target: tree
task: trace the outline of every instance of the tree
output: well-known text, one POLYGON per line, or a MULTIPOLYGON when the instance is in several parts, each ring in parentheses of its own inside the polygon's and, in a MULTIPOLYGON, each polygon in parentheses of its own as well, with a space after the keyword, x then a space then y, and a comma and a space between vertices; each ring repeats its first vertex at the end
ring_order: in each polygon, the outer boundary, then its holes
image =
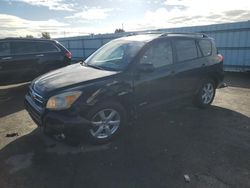
POLYGON ((41 33, 42 37, 41 38, 48 39, 52 38, 50 37, 50 33, 48 32, 43 32, 41 33))
POLYGON ((125 32, 125 30, 120 28, 119 28, 115 30, 115 33, 120 33, 125 32))
POLYGON ((31 35, 30 35, 26 35, 26 38, 30 38, 31 39, 35 37, 31 35))

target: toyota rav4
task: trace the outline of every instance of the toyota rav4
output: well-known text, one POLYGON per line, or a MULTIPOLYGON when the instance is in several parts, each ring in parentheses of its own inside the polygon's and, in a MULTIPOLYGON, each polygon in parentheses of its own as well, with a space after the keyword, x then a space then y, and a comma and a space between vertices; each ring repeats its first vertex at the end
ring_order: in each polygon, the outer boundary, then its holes
POLYGON ((126 124, 129 117, 139 113, 144 109, 149 109, 155 106, 172 103, 181 99, 188 99, 193 101, 195 105, 201 108, 206 108, 211 104, 214 98, 216 90, 223 81, 223 56, 219 54, 216 48, 214 40, 204 34, 194 33, 152 33, 129 36, 113 40, 103 46, 84 61, 50 72, 39 77, 32 82, 30 86, 29 91, 25 98, 26 109, 35 122, 47 133, 62 134, 67 137, 72 137, 81 136, 85 134, 90 141, 97 143, 104 143, 111 139, 119 133, 126 124))

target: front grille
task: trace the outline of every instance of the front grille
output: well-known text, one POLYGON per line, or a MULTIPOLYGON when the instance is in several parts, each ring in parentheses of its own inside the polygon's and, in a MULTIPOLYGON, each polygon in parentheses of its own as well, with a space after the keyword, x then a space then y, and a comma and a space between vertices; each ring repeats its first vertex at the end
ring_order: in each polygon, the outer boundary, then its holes
POLYGON ((31 105, 28 101, 28 100, 26 97, 25 104, 26 110, 28 111, 31 117, 35 122, 37 125, 41 126, 42 124, 41 116, 41 112, 38 111, 33 107, 31 105))
POLYGON ((31 98, 38 106, 43 107, 45 102, 45 101, 41 95, 37 94, 34 90, 30 88, 29 93, 29 95, 31 98))

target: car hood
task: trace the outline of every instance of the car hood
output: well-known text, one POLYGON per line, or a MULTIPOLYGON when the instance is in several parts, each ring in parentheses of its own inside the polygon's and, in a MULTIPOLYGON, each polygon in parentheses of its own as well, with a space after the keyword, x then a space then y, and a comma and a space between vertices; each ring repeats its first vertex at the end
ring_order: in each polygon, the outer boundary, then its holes
POLYGON ((118 72, 102 70, 97 69, 90 67, 88 67, 79 63, 72 65, 52 71, 41 76, 36 79, 32 82, 31 87, 37 92, 41 94, 47 93, 51 91, 53 91, 75 85, 79 85, 83 83, 92 81, 101 78, 107 77, 118 73, 118 72))

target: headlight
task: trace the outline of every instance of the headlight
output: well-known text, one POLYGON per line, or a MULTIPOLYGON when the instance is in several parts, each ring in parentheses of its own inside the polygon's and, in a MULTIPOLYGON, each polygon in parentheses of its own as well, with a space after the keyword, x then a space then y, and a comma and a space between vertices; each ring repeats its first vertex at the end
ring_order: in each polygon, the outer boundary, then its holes
POLYGON ((79 96, 83 93, 79 91, 75 91, 73 92, 68 92, 57 95, 50 97, 46 105, 46 108, 54 110, 60 110, 69 108, 79 97, 79 96))

